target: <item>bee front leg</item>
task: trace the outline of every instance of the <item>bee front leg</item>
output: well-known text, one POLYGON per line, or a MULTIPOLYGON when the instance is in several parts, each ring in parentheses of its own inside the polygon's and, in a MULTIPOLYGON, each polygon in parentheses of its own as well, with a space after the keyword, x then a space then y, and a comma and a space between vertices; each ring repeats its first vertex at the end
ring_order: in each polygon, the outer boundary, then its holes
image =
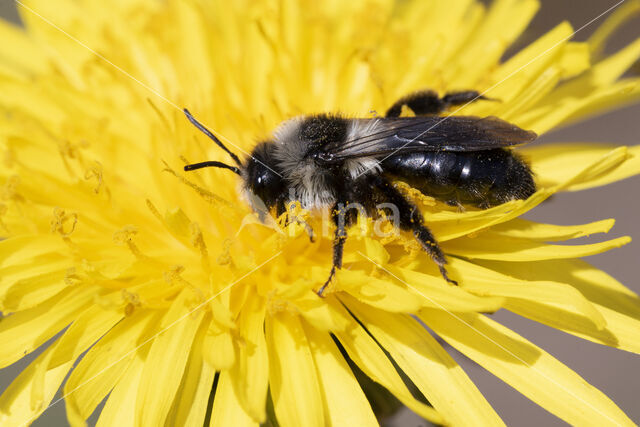
POLYGON ((309 223, 302 219, 296 218, 297 223, 303 226, 304 226, 305 230, 309 237, 310 242, 313 243, 315 241, 313 228, 311 227, 309 223))
POLYGON ((322 297, 323 293, 334 277, 337 269, 341 269, 343 256, 344 245, 347 237, 346 226, 346 206, 342 203, 336 203, 332 209, 331 215, 332 221, 336 227, 334 236, 333 247, 333 259, 331 271, 329 277, 323 285, 317 292, 318 296, 322 297))
POLYGON ((299 217, 291 212, 291 210, 287 210, 287 203, 285 199, 279 199, 276 205, 276 210, 277 218, 279 218, 285 213, 287 213, 284 224, 285 227, 292 223, 294 223, 304 226, 305 230, 309 237, 311 243, 315 242, 313 228, 304 219, 299 217))
POLYGON ((394 103, 386 112, 386 117, 399 117, 402 111, 402 107, 406 106, 412 110, 416 115, 430 115, 442 113, 449 107, 462 105, 479 100, 492 100, 483 96, 477 91, 468 90, 470 91, 449 92, 445 96, 441 97, 434 91, 430 90, 416 92, 405 96, 394 103))

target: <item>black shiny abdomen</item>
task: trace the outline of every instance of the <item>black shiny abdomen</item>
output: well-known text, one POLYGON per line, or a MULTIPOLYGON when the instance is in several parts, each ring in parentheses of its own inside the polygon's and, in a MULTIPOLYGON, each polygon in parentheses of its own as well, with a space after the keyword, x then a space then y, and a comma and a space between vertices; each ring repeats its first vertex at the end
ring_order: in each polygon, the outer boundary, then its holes
POLYGON ((470 152, 421 152, 398 154, 385 159, 382 164, 384 173, 389 176, 403 181, 427 195, 451 204, 468 204, 485 208, 491 206, 498 205, 513 199, 525 199, 534 193, 536 189, 531 170, 523 160, 509 149, 495 149, 491 150, 470 152))

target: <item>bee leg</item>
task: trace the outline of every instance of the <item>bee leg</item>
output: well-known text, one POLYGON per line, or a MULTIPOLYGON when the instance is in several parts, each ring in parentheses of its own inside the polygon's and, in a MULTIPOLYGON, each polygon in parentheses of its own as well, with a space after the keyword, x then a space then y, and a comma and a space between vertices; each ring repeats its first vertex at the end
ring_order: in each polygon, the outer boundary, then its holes
POLYGON ((277 202, 276 203, 276 219, 279 219, 283 214, 287 212, 287 207, 286 202, 284 198, 278 198, 277 202))
POLYGON ((387 111, 385 115, 387 117, 399 117, 401 114, 403 106, 407 106, 417 115, 423 115, 436 114, 444 110, 443 102, 435 91, 429 90, 416 92, 405 96, 394 103, 387 111))
POLYGON ((435 91, 429 90, 424 90, 410 94, 401 98, 388 109, 386 113, 386 117, 399 117, 402 111, 402 107, 406 106, 412 110, 416 115, 431 115, 441 113, 451 106, 455 106, 467 104, 481 99, 486 100, 492 100, 483 96, 477 91, 470 91, 450 92, 441 98, 435 91))
POLYGON ((332 221, 336 227, 333 245, 333 263, 329 277, 323 285, 317 292, 318 296, 322 297, 325 289, 330 283, 335 275, 337 269, 341 269, 342 264, 344 244, 347 238, 346 227, 346 219, 345 215, 346 211, 346 206, 342 203, 337 203, 332 209, 332 221))
MULTIPOLYGON (((428 229, 423 224, 417 224, 418 221, 414 221, 412 227, 415 238, 438 266, 441 275, 447 282, 453 285, 459 285, 456 281, 450 279, 446 270, 445 266, 447 262, 442 251, 434 237, 428 229)), ((422 215, 417 209, 411 213, 412 217, 422 219, 422 215)))
POLYGON ((302 219, 296 218, 296 222, 304 226, 305 230, 309 237, 310 242, 313 243, 315 241, 313 228, 305 221, 302 219))
POLYGON ((478 207, 481 209, 488 209, 492 206, 491 205, 488 200, 484 200, 478 204, 478 207))
POLYGON ((286 203, 284 199, 279 199, 276 205, 276 209, 277 219, 285 213, 287 213, 287 216, 285 220, 284 227, 288 226, 290 223, 294 222, 297 224, 304 226, 305 230, 309 237, 311 243, 315 242, 313 228, 303 219, 293 214, 289 211, 287 209, 286 203))
POLYGON ((452 199, 445 202, 448 205, 453 207, 457 207, 458 212, 462 213, 466 212, 464 205, 463 205, 456 199, 452 199))
POLYGON ((295 223, 301 225, 305 228, 305 230, 309 237, 310 243, 314 243, 315 239, 314 238, 314 232, 312 227, 305 220, 294 215, 290 217, 289 217, 286 224, 287 225, 291 223, 295 223))
POLYGON ((447 93, 442 99, 443 104, 445 105, 444 109, 454 106, 458 106, 463 105, 474 102, 478 100, 488 100, 493 101, 494 99, 483 96, 480 92, 472 90, 465 91, 451 92, 447 93))
POLYGON ((442 277, 448 282, 457 286, 457 282, 449 278, 445 266, 447 262, 445 257, 435 238, 430 231, 424 224, 424 219, 417 206, 400 193, 386 178, 379 176, 372 176, 372 185, 383 195, 387 202, 396 206, 399 213, 399 225, 401 229, 413 232, 414 236, 421 246, 438 266, 442 277))

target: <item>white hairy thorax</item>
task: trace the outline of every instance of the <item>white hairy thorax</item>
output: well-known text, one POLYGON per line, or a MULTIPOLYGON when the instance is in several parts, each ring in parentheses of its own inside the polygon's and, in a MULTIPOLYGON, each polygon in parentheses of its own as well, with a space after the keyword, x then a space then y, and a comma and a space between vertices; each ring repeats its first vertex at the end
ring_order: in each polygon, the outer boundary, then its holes
MULTIPOLYGON (((369 136, 381 130, 379 119, 353 119, 349 124, 347 131, 347 135, 346 142, 369 136)), ((382 169, 379 163, 379 158, 371 157, 364 157, 347 160, 345 167, 348 171, 353 180, 365 173, 374 174, 381 172, 382 169)), ((360 150, 362 146, 357 146, 352 150, 355 154, 360 150)), ((350 150, 346 150, 344 154, 349 154, 350 150)))
MULTIPOLYGON (((305 119, 304 115, 283 122, 274 133, 274 140, 276 147, 274 155, 290 186, 289 193, 289 201, 299 201, 304 209, 314 210, 333 206, 336 200, 333 190, 329 184, 329 179, 331 172, 318 166, 312 158, 306 157, 309 149, 308 141, 301 140, 299 134, 300 126, 305 119)), ((371 157, 346 160, 344 168, 352 179, 366 173, 378 173, 382 170, 376 159, 371 157)), ((347 129, 347 141, 368 135, 376 131, 378 120, 356 119, 349 121, 347 129)))

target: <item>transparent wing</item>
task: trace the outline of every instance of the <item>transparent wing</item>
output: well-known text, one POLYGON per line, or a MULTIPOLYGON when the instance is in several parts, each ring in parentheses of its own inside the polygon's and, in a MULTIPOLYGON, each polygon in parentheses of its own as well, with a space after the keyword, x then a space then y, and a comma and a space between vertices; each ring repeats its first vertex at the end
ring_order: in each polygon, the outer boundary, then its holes
POLYGON ((359 135, 345 142, 328 145, 320 156, 322 160, 331 163, 350 158, 389 155, 387 154, 423 151, 480 151, 523 144, 533 141, 537 136, 534 132, 521 129, 517 126, 495 117, 453 116, 448 117, 428 116, 418 117, 359 119, 361 129, 372 129, 369 133, 359 135))

